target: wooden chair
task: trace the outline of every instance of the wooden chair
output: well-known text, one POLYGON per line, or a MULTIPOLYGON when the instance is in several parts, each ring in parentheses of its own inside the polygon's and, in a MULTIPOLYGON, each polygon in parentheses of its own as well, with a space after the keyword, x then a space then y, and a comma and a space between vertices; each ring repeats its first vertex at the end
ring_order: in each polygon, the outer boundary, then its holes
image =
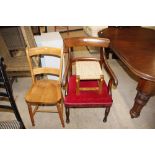
MULTIPOLYGON (((118 86, 117 85, 118 81, 110 66, 109 66, 105 56, 104 48, 109 46, 110 40, 105 38, 85 37, 77 37, 73 38, 68 38, 64 39, 65 52, 64 50, 64 52, 68 54, 68 60, 65 71, 63 79, 63 85, 65 89, 65 94, 64 101, 66 113, 66 122, 69 123, 70 108, 88 108, 93 107, 95 108, 100 107, 105 107, 105 115, 103 121, 106 122, 113 100, 112 99, 112 85, 118 86), (98 84, 98 79, 91 78, 90 74, 89 73, 86 79, 82 79, 79 84, 77 85, 78 77, 81 75, 77 75, 77 67, 76 70, 75 75, 72 74, 72 64, 79 62, 86 62, 94 64, 97 63, 101 65, 96 65, 102 67, 106 70, 110 77, 108 84, 108 86, 102 77, 101 87, 103 88, 94 90, 94 88, 92 90, 87 88, 94 87, 97 88, 98 84), (99 59, 91 57, 87 57, 73 58, 73 47, 77 47, 75 46, 84 46, 99 47, 100 49, 100 57, 99 59), (79 93, 77 93, 77 86, 79 85, 82 89, 83 87, 83 90, 79 90, 79 93), (100 93, 97 91, 100 90, 100 93)), ((82 63, 83 68, 87 68, 90 73, 92 69, 91 66, 93 66, 88 64, 88 66, 87 67, 83 64, 82 63)), ((99 72, 99 76, 100 74, 103 77, 102 73, 99 72)), ((86 70, 83 72, 87 72, 86 70)))
POLYGON ((30 89, 27 93, 25 97, 25 99, 27 103, 30 116, 33 127, 35 125, 34 120, 34 116, 36 112, 57 112, 55 111, 43 110, 39 110, 39 107, 44 105, 47 106, 56 106, 58 111, 62 126, 64 127, 63 114, 63 106, 61 102, 62 101, 61 86, 62 63, 62 54, 61 49, 56 48, 42 47, 40 48, 27 48, 26 52, 28 61, 30 68, 32 79, 32 85, 30 89), (47 55, 60 58, 60 68, 44 67, 34 67, 32 63, 32 58, 36 56, 44 56, 42 55, 47 55), (58 80, 51 80, 46 78, 46 76, 44 77, 43 75, 47 75, 50 74, 58 77, 58 80), (33 106, 36 108, 32 109, 32 107, 33 106), (42 75, 39 77, 38 79, 38 75, 42 75))
POLYGON ((2 98, 8 99, 8 100, 10 103, 10 105, 1 104, 0 107, 0 111, 7 112, 5 111, 9 112, 13 112, 15 114, 16 120, 10 121, 11 120, 7 121, 4 121, 0 122, 0 129, 4 128, 7 129, 25 129, 25 127, 21 117, 17 108, 17 106, 13 95, 13 91, 8 78, 6 71, 6 67, 4 63, 4 59, 0 57, 0 88, 1 90, 0 95, 0 99, 4 99, 2 98), (5 91, 2 91, 3 90, 5 91))

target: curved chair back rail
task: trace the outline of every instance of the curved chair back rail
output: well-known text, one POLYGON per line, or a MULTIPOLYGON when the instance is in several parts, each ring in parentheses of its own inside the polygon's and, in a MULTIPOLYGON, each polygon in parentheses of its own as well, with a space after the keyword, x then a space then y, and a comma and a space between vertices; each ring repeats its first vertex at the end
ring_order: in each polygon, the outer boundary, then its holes
MULTIPOLYGON (((100 47, 108 47, 110 42, 110 40, 106 38, 89 37, 75 37, 73 38, 66 38, 64 41, 64 43, 65 47, 70 48, 70 47, 81 46, 85 46, 100 47)), ((65 52, 67 52, 66 50, 65 52)))

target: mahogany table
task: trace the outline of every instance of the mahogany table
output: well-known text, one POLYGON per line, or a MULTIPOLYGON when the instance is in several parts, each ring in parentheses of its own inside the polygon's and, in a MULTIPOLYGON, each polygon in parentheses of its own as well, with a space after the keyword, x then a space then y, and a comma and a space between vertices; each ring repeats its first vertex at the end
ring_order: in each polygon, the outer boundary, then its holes
POLYGON ((137 76, 139 80, 138 82, 137 91, 137 95, 136 95, 134 104, 131 110, 130 109, 130 114, 132 118, 135 118, 139 116, 141 111, 144 106, 148 101, 151 96, 155 95, 155 30, 148 29, 139 27, 128 27, 120 28, 114 27, 110 27, 108 28, 103 30, 98 33, 99 37, 102 37, 109 38, 111 42, 110 47, 113 51, 124 64, 129 68, 131 72, 137 76))

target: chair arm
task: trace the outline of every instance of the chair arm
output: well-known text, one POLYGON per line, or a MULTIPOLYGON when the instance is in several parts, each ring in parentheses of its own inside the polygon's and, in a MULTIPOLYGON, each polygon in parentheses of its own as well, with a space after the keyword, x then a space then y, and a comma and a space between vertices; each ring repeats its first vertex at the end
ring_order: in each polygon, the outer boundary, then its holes
POLYGON ((110 83, 112 84, 108 84, 108 85, 112 85, 110 86, 111 88, 113 83, 114 86, 116 86, 118 85, 118 78, 117 80, 116 76, 110 67, 106 59, 105 54, 103 57, 103 62, 104 60, 103 65, 105 66, 103 66, 109 75, 110 77, 109 83, 110 83))
POLYGON ((118 80, 115 75, 113 71, 112 70, 109 65, 105 65, 104 67, 108 73, 110 77, 111 81, 112 79, 112 84, 115 86, 119 85, 118 84, 118 80))
POLYGON ((66 80, 68 80, 68 76, 70 65, 70 63, 69 60, 66 66, 65 70, 62 81, 62 87, 64 87, 65 88, 68 81, 66 80))
POLYGON ((104 67, 108 74, 109 74, 110 78, 108 84, 108 90, 110 95, 112 95, 112 86, 113 84, 116 88, 118 84, 118 81, 114 73, 106 61, 105 62, 104 67))

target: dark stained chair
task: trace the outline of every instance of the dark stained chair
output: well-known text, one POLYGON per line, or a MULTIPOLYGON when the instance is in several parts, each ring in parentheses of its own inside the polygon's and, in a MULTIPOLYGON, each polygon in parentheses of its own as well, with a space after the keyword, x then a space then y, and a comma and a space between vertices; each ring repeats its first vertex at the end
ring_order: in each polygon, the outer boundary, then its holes
POLYGON ((1 104, 0 105, 0 111, 5 111, 14 112, 16 119, 17 120, 9 121, 11 120, 7 121, 0 122, 0 128, 7 129, 7 128, 10 129, 15 129, 17 128, 24 129, 25 127, 22 120, 16 105, 16 103, 14 99, 13 94, 12 88, 10 84, 10 82, 7 76, 6 69, 6 65, 5 67, 3 58, 0 57, 0 86, 1 90, 0 95, 0 99, 5 98, 7 98, 9 101, 11 105, 12 106, 1 104))
MULTIPOLYGON (((104 48, 109 46, 110 40, 105 38, 87 37, 75 37, 73 38, 68 38, 64 39, 64 52, 68 55, 68 59, 63 79, 63 85, 65 89, 65 94, 64 101, 66 113, 66 122, 69 123, 70 121, 69 117, 70 113, 70 108, 94 108, 101 107, 105 108, 105 115, 103 121, 103 122, 107 122, 107 117, 109 113, 113 100, 112 99, 112 85, 117 86, 118 81, 112 70, 108 64, 107 60, 106 60, 104 48), (109 75, 109 80, 108 84, 103 80, 101 84, 102 89, 97 88, 98 84, 99 86, 99 81, 97 80, 92 79, 88 77, 88 79, 81 80, 79 85, 82 89, 78 90, 79 92, 77 93, 77 88, 78 84, 77 83, 79 76, 76 72, 73 76, 72 72, 72 68, 73 64, 74 63, 76 67, 76 62, 82 62, 97 63, 101 64, 99 65, 98 66, 106 70, 109 75), (100 49, 99 54, 100 52, 100 57, 99 59, 90 57, 82 57, 78 58, 73 57, 74 47, 78 47, 76 46, 82 46, 97 47, 100 49), (95 88, 90 89, 88 88, 93 87, 95 88), (101 92, 98 91, 101 90, 101 92)), ((90 73, 92 69, 91 66, 87 66, 86 68, 89 68, 90 73)))

